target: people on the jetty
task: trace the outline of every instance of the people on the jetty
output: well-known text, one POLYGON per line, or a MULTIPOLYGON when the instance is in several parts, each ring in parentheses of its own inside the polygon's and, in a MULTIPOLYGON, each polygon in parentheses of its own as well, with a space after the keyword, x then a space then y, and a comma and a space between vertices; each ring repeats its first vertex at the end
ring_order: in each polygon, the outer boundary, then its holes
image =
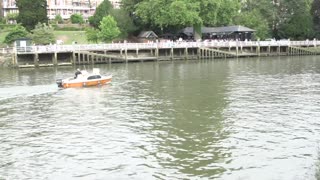
POLYGON ((81 74, 82 74, 79 68, 78 68, 76 72, 75 71, 75 75, 74 79, 76 79, 80 73, 81 74))

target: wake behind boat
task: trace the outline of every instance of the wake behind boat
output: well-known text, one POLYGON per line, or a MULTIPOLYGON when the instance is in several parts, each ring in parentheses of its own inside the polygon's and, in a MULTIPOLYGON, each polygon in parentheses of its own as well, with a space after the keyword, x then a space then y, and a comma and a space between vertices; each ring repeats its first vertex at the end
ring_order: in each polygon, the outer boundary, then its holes
POLYGON ((112 79, 112 75, 108 75, 104 76, 100 74, 100 69, 98 68, 93 68, 93 69, 92 73, 89 73, 85 70, 80 71, 79 68, 75 74, 75 77, 71 77, 64 79, 57 79, 56 82, 58 86, 58 87, 65 88, 82 87, 95 86, 102 85, 110 83, 112 79))

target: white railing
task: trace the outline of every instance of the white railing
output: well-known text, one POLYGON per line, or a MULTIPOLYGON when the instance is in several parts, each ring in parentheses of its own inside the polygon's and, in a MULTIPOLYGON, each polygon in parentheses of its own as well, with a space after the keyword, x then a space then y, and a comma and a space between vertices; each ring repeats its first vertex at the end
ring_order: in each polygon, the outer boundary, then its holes
POLYGON ((0 54, 9 54, 13 52, 13 48, 11 47, 7 47, 9 48, 0 48, 0 54))
POLYGON ((64 45, 55 45, 37 46, 17 47, 16 50, 17 53, 47 53, 62 52, 85 51, 95 50, 100 51, 107 50, 134 50, 164 48, 198 48, 203 47, 201 48, 210 47, 229 47, 264 46, 320 46, 320 41, 315 40, 307 41, 309 40, 303 41, 297 41, 284 40, 280 41, 215 41, 193 42, 175 42, 171 41, 154 43, 121 43, 99 44, 86 44, 64 45))

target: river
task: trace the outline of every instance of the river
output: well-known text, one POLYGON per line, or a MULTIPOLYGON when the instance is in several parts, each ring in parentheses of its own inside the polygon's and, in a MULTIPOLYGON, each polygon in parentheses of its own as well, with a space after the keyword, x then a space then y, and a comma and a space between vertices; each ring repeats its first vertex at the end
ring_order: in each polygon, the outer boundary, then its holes
MULTIPOLYGON (((33 69, 0 69, 0 179, 100 179, 198 179, 245 180, 297 180, 314 179, 319 161, 320 125, 320 56, 302 56, 300 57, 270 57, 262 58, 151 62, 97 65, 101 72, 114 74, 112 83, 101 87, 65 89, 58 89, 54 81, 58 78, 73 76, 77 67, 53 67, 33 69)), ((93 66, 81 67, 90 70, 93 66)))

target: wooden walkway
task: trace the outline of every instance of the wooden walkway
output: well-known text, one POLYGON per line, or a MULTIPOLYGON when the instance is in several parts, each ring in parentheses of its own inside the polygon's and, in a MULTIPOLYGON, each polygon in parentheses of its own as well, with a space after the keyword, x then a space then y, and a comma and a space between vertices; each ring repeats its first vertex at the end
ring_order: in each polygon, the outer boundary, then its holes
POLYGON ((36 67, 51 66, 68 65, 85 64, 106 63, 123 62, 146 61, 166 60, 187 59, 204 59, 246 57, 292 55, 316 55, 320 54, 320 41, 315 40, 311 41, 237 41, 221 42, 217 41, 203 42, 173 42, 147 43, 122 43, 75 45, 58 45, 38 46, 18 47, 11 49, 12 57, 11 65, 15 67, 36 67))

